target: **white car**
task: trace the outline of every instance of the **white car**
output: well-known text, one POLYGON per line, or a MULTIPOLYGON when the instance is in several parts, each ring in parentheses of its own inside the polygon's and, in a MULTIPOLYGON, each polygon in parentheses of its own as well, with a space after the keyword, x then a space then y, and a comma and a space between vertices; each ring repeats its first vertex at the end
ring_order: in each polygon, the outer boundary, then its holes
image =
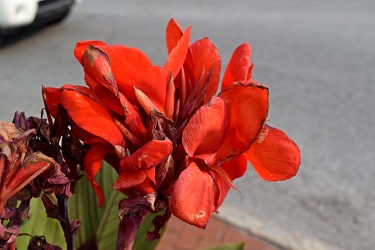
POLYGON ((43 24, 60 21, 66 17, 69 13, 71 9, 75 2, 82 1, 80 0, 0 0, 0 37, 8 35, 16 32, 21 30, 26 27, 36 24, 43 24))

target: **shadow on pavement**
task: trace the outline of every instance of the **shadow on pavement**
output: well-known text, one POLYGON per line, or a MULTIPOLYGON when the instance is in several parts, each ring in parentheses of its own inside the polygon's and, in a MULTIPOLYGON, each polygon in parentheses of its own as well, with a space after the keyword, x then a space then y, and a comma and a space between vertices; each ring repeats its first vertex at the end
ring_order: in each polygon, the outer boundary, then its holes
POLYGON ((56 25, 60 23, 64 20, 67 15, 68 14, 61 16, 61 17, 51 21, 41 21, 35 22, 31 25, 15 29, 9 30, 0 30, 0 49, 26 39, 35 35, 36 35, 43 30, 49 26, 54 25, 56 25))

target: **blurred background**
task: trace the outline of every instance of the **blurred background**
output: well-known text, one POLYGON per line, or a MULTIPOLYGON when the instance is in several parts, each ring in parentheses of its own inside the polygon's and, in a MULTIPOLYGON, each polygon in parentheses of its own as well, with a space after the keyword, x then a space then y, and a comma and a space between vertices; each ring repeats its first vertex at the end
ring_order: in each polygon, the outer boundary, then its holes
POLYGON ((302 159, 300 170, 297 176, 287 182, 271 183, 260 180, 250 165, 246 175, 234 183, 241 193, 234 190, 230 192, 219 214, 221 218, 281 245, 294 249, 375 249, 375 165, 375 45, 375 2, 371 0, 365 1, 322 1, 275 0, 265 1, 243 0, 233 1, 211 0, 202 1, 136 0, 131 1, 113 0, 85 0, 74 6, 66 20, 44 27, 35 27, 1 39, 0 56, 0 120, 11 121, 16 110, 25 111, 27 116, 39 116, 42 107, 41 86, 60 86, 65 83, 84 85, 82 68, 72 55, 76 42, 81 40, 98 39, 111 44, 116 43, 139 48, 147 54, 155 64, 163 65, 167 57, 165 45, 165 28, 170 18, 175 17, 183 29, 192 24, 192 41, 208 36, 221 53, 224 70, 234 48, 245 42, 249 42, 253 50, 252 60, 255 64, 252 78, 270 87, 270 125, 284 130, 300 147, 302 159))

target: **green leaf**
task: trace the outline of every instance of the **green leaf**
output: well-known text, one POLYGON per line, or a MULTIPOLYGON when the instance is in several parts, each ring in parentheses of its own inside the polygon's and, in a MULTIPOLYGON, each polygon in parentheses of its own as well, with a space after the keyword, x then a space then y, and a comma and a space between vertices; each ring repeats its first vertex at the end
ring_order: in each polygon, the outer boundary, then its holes
MULTIPOLYGON (((101 209, 98 206, 98 201, 95 193, 91 185, 87 179, 83 178, 77 183, 76 192, 69 200, 69 214, 71 218, 77 218, 82 222, 82 226, 78 230, 76 238, 76 245, 77 249, 88 242, 93 241, 99 250, 116 249, 119 220, 118 213, 118 203, 127 196, 117 191, 112 188, 113 183, 117 180, 118 175, 114 169, 108 164, 104 162, 102 167, 96 176, 96 181, 101 187, 104 193, 105 201, 101 209)), ((145 219, 141 226, 137 231, 135 242, 133 247, 137 249, 153 250, 159 241, 145 241, 147 231, 153 230, 152 220, 156 215, 149 214, 145 219)), ((88 249, 92 249, 91 245, 88 249)))
POLYGON ((82 222, 82 226, 78 230, 76 237, 76 244, 77 249, 84 244, 90 241, 96 242, 98 249, 116 249, 117 233, 119 221, 118 214, 118 204, 120 200, 125 198, 125 196, 119 192, 115 191, 112 187, 113 183, 117 180, 117 173, 109 164, 104 163, 97 175, 96 182, 102 187, 105 197, 105 201, 101 209, 98 206, 98 199, 89 181, 84 176, 77 184, 75 193, 69 200, 69 214, 71 218, 76 218, 82 222))
MULTIPOLYGON (((119 221, 118 212, 118 203, 127 196, 113 189, 111 185, 116 181, 118 176, 115 170, 108 163, 103 163, 102 169, 98 172, 96 180, 98 184, 102 187, 105 197, 105 201, 102 208, 98 208, 98 202, 97 197, 89 181, 84 177, 77 182, 76 191, 69 199, 68 207, 69 207, 69 220, 77 219, 82 222, 82 226, 78 229, 75 241, 76 249, 86 244, 87 249, 97 249, 101 250, 112 249, 116 249, 117 237, 119 221), (94 243, 94 247, 88 243, 94 243)), ((30 205, 30 219, 25 221, 21 229, 21 233, 27 233, 33 235, 44 235, 48 243, 59 246, 66 250, 65 237, 58 221, 47 217, 44 206, 40 198, 36 199, 32 199, 30 205)), ((152 219, 158 215, 148 214, 141 226, 137 231, 134 248, 141 250, 154 250, 159 241, 146 241, 145 239, 147 232, 153 230, 152 219)), ((26 249, 31 238, 28 236, 21 236, 17 238, 17 249, 26 249)))
POLYGON ((209 248, 201 249, 204 250, 243 250, 244 248, 244 243, 234 243, 232 244, 226 244, 219 246, 209 248))
MULTIPOLYGON (((40 198, 37 199, 32 199, 30 203, 29 219, 25 221, 20 231, 21 234, 25 233, 29 234, 33 236, 37 235, 40 236, 45 236, 47 242, 51 244, 59 246, 66 250, 66 246, 64 234, 60 226, 60 224, 56 219, 48 218, 46 214, 44 206, 40 198)), ((31 237, 26 235, 18 236, 16 242, 17 249, 27 249, 31 237)))

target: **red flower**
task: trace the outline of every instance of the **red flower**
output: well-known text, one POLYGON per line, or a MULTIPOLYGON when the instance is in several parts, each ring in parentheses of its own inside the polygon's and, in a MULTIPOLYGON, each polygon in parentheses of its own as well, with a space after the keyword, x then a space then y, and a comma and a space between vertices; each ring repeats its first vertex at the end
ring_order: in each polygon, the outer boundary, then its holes
POLYGON ((104 199, 101 189, 94 180, 95 176, 99 169, 103 158, 109 161, 121 175, 114 187, 130 195, 134 192, 143 194, 147 194, 155 191, 155 167, 172 152, 172 144, 169 139, 155 140, 146 128, 150 125, 149 116, 151 108, 156 111, 164 113, 167 108, 166 99, 169 73, 177 74, 183 64, 189 43, 189 28, 167 60, 165 69, 152 65, 151 61, 140 50, 123 46, 111 46, 99 41, 86 41, 78 43, 74 53, 78 61, 84 66, 85 78, 88 87, 65 85, 61 89, 51 88, 44 88, 44 93, 46 105, 52 116, 56 117, 55 106, 60 104, 67 110, 73 121, 73 126, 81 140, 92 146, 84 161, 84 167, 88 178, 92 184, 99 198, 99 204, 102 205, 104 199), (143 161, 139 160, 139 154, 143 161))
MULTIPOLYGON (((173 213, 182 220, 199 227, 204 227, 211 215, 222 203, 232 185, 231 181, 243 175, 247 167, 246 157, 249 160, 262 178, 269 181, 285 180, 295 175, 300 163, 300 156, 298 146, 280 130, 272 128, 265 124, 268 112, 268 88, 252 80, 252 70, 253 66, 250 62, 251 49, 249 44, 243 44, 235 50, 225 72, 222 84, 221 93, 199 109, 190 119, 182 134, 182 143, 188 155, 187 166, 181 173, 176 181, 171 195, 170 204, 173 213)), ((187 70, 186 78, 197 79, 197 75, 209 78, 206 94, 216 91, 220 67, 217 63, 220 59, 214 46, 205 38, 191 45, 184 66, 187 70), (206 76, 204 72, 210 72, 206 76)), ((177 23, 172 19, 167 28, 167 44, 172 44, 175 39, 183 34, 177 23)), ((207 94, 204 100, 208 100, 211 96, 207 94)))
POLYGON ((67 110, 72 119, 72 127, 80 139, 92 147, 85 157, 84 168, 99 197, 100 204, 104 201, 101 192, 94 179, 104 157, 120 173, 114 188, 132 196, 149 194, 156 192, 170 198, 168 208, 176 216, 189 223, 203 228, 214 211, 218 209, 231 187, 233 180, 242 176, 247 168, 248 159, 262 178, 269 181, 285 180, 295 175, 301 162, 298 146, 281 131, 266 125, 269 105, 268 88, 252 80, 252 70, 253 66, 250 62, 251 49, 249 44, 242 44, 235 50, 224 74, 220 94, 214 96, 219 86, 221 63, 220 56, 215 47, 207 37, 190 45, 190 27, 184 32, 172 18, 167 27, 167 47, 169 55, 163 67, 156 66, 138 49, 117 45, 108 45, 99 41, 78 42, 75 52, 75 58, 83 65, 87 87, 66 85, 59 89, 45 88, 47 108, 52 112, 53 106, 60 104, 67 110))

